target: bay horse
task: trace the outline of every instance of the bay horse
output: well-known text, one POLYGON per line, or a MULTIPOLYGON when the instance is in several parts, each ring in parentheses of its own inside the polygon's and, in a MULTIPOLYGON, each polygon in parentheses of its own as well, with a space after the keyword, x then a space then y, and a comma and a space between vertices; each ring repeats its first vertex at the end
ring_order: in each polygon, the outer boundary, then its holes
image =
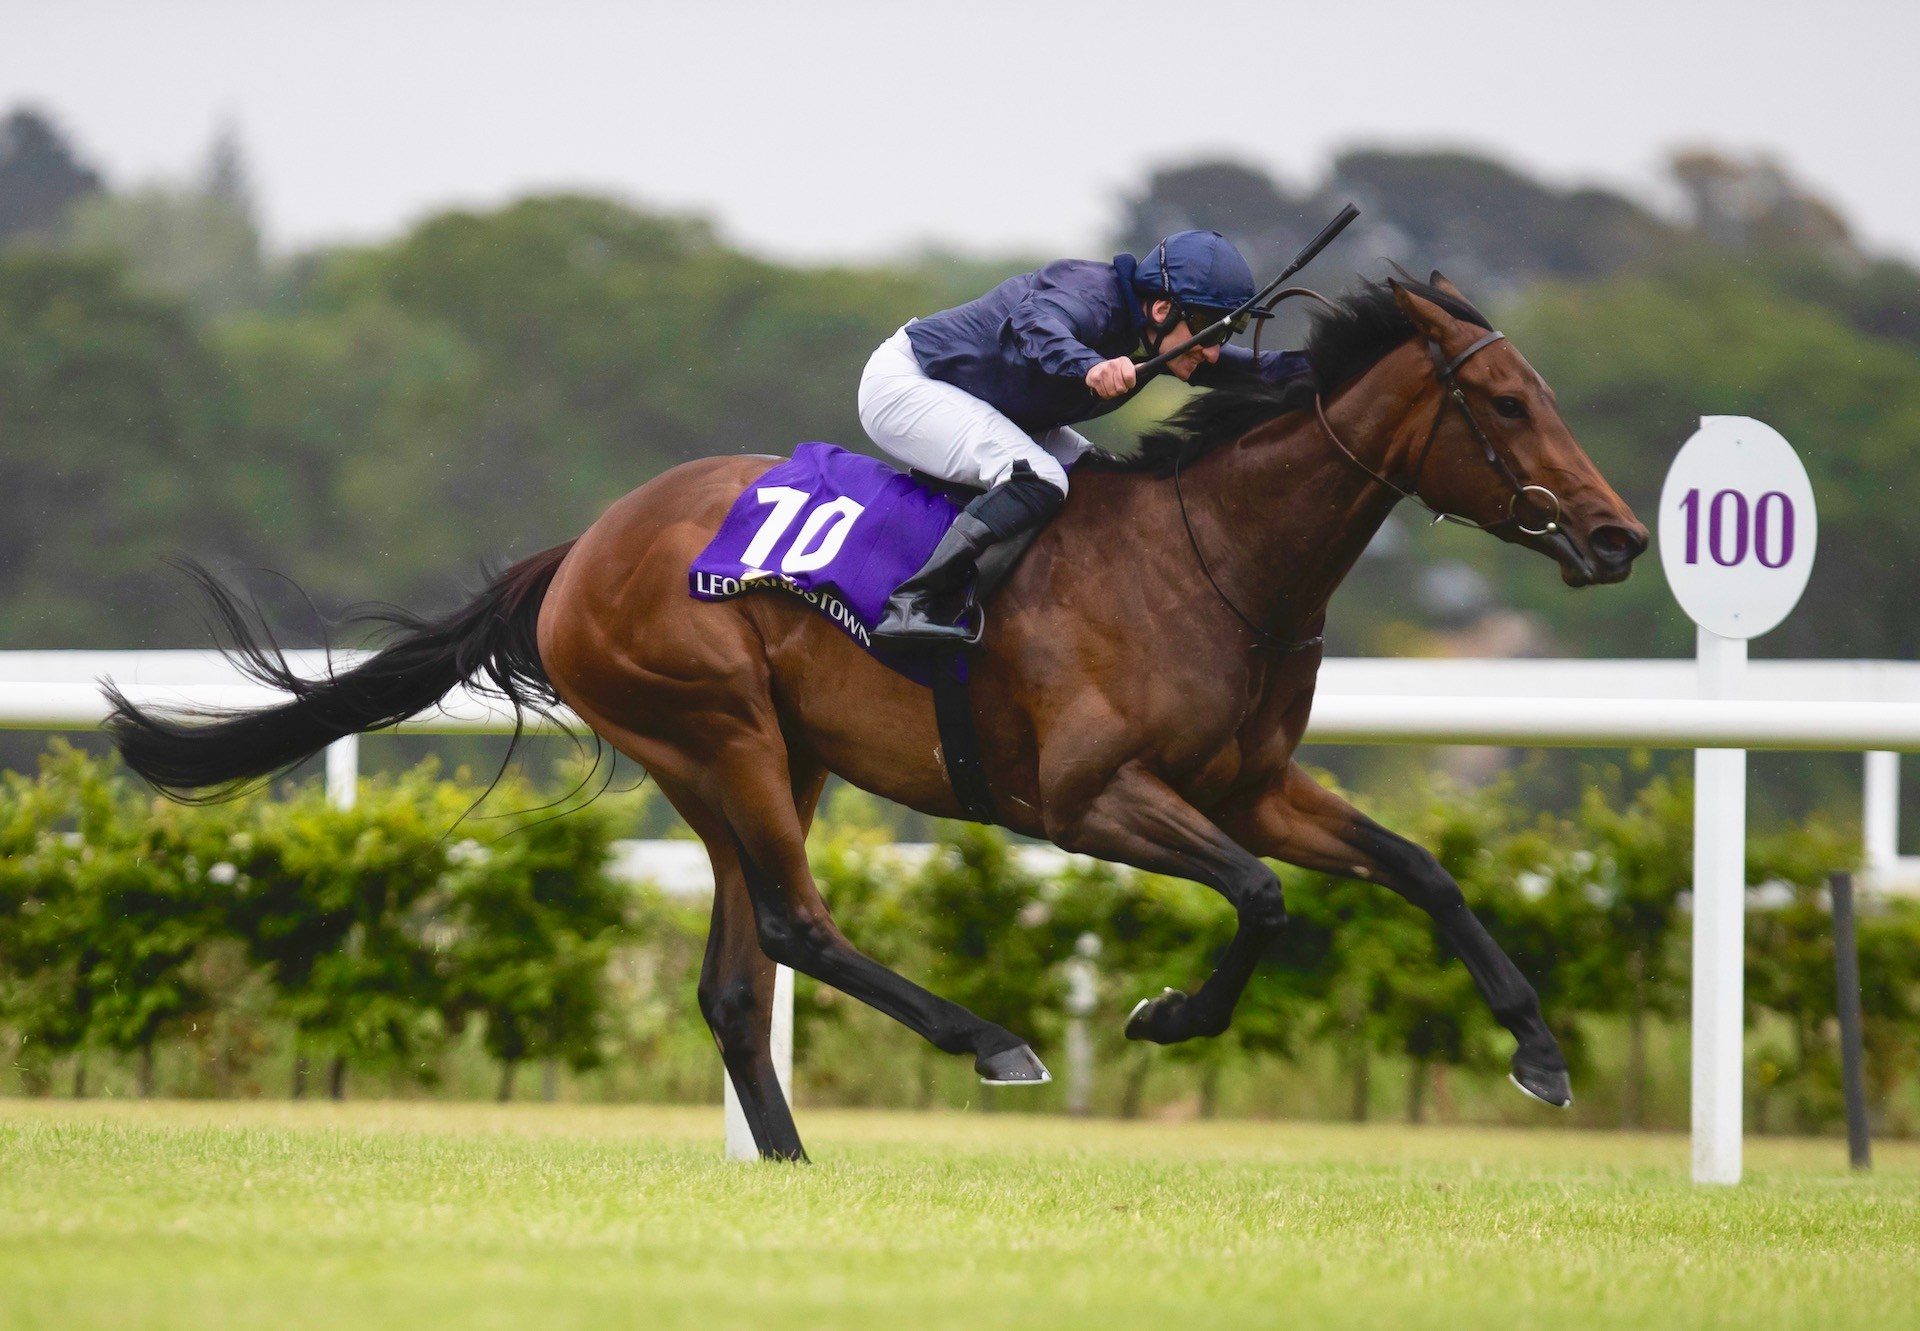
MULTIPOLYGON (((1516 1043, 1510 1074, 1521 1090, 1556 1106, 1572 1099, 1565 1061, 1532 989, 1434 857, 1315 782, 1293 759, 1310 715, 1329 599, 1402 497, 1552 558, 1571 587, 1623 580, 1648 534, 1575 441, 1540 375, 1440 273, 1430 280, 1371 282, 1316 315, 1306 346, 1312 374, 1287 385, 1219 388, 1195 397, 1130 457, 1095 455, 1075 470, 1071 500, 997 591, 990 624, 971 664, 973 704, 992 794, 1007 828, 1078 853, 1208 885, 1236 908, 1236 932, 1211 975, 1190 994, 1170 990, 1134 1009, 1126 1035, 1165 1044, 1224 1032, 1258 960, 1287 923, 1280 882, 1261 857, 1379 884, 1426 912, 1516 1043)), ((806 1158, 768 1049, 775 963, 786 964, 881 1010, 996 1083, 1045 1081, 1046 1070, 1022 1038, 876 964, 839 932, 808 868, 805 838, 828 773, 928 815, 962 813, 943 766, 930 692, 880 664, 825 619, 790 596, 752 595, 710 604, 689 597, 687 571, 740 493, 779 459, 733 455, 672 468, 619 500, 579 538, 514 564, 469 606, 435 621, 400 614, 392 641, 351 668, 320 680, 300 679, 215 588, 243 667, 293 696, 267 710, 181 717, 141 710, 109 685, 112 736, 132 768, 174 795, 225 791, 284 769, 344 735, 397 723, 468 679, 523 709, 564 705, 652 776, 711 856, 716 888, 698 998, 763 1157, 806 1158)))

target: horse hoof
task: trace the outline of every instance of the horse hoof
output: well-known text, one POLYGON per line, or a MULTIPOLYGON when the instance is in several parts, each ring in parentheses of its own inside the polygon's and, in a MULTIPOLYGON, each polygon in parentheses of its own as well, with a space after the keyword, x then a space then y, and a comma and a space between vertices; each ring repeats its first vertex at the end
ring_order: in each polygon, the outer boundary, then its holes
POLYGON ((1180 1014, 1188 996, 1183 992, 1167 987, 1158 997, 1140 1000, 1131 1011, 1125 1029, 1127 1039, 1164 1044, 1177 1043, 1187 1038, 1189 1033, 1181 1027, 1180 1014))
POLYGON ((1528 1066, 1515 1061, 1510 1072, 1510 1081, 1525 1094, 1550 1106, 1563 1109, 1569 1107, 1573 1100, 1568 1072, 1564 1069, 1552 1069, 1528 1066))
POLYGON ((1051 1082, 1050 1073, 1028 1045, 1021 1045, 989 1055, 982 1055, 976 1059, 976 1071, 983 1083, 989 1085, 1009 1085, 1036 1086, 1051 1082))

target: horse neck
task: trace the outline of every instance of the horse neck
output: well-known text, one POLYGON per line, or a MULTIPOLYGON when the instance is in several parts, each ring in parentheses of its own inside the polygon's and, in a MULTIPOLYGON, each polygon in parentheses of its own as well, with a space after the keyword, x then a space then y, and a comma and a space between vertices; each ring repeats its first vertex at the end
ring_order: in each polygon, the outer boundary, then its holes
MULTIPOLYGON (((1182 470, 1181 483, 1189 519, 1214 579, 1238 609, 1277 637, 1305 637, 1400 497, 1346 457, 1311 409, 1276 419, 1194 461, 1182 470)), ((1410 355, 1405 348, 1391 354, 1324 404, 1329 423, 1364 466, 1385 474, 1414 448, 1419 393, 1410 355)))

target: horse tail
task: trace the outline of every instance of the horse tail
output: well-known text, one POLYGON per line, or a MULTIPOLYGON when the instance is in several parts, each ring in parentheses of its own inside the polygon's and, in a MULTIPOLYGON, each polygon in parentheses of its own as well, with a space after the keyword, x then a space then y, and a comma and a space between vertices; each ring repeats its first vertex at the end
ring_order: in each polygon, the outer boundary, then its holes
POLYGON ((387 625, 392 639, 352 668, 311 680, 296 675, 268 629, 202 567, 182 565, 205 593, 218 625, 233 642, 229 654, 246 676, 291 695, 289 701, 265 708, 160 713, 137 705, 109 680, 102 684, 111 708, 104 727, 127 765, 161 791, 184 802, 205 803, 231 797, 285 771, 346 735, 391 726, 431 706, 463 681, 504 700, 515 710, 514 742, 522 735, 528 712, 552 718, 559 702, 538 654, 536 626, 540 606, 571 541, 520 561, 499 575, 469 605, 435 620, 390 607, 360 612, 354 619, 387 625))

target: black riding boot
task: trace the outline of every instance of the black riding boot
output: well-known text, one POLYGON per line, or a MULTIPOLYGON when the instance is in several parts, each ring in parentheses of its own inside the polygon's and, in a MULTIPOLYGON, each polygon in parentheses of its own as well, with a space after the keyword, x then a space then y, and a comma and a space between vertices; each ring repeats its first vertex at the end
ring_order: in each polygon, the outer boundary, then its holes
POLYGON ((995 546, 1022 539, 1036 532, 1064 504, 1064 495, 1057 487, 1037 477, 1025 463, 1016 463, 1008 480, 974 499, 950 527, 921 569, 895 589, 873 636, 883 644, 959 645, 971 636, 967 626, 941 622, 933 611, 936 601, 960 591, 975 574, 981 559, 995 546))

